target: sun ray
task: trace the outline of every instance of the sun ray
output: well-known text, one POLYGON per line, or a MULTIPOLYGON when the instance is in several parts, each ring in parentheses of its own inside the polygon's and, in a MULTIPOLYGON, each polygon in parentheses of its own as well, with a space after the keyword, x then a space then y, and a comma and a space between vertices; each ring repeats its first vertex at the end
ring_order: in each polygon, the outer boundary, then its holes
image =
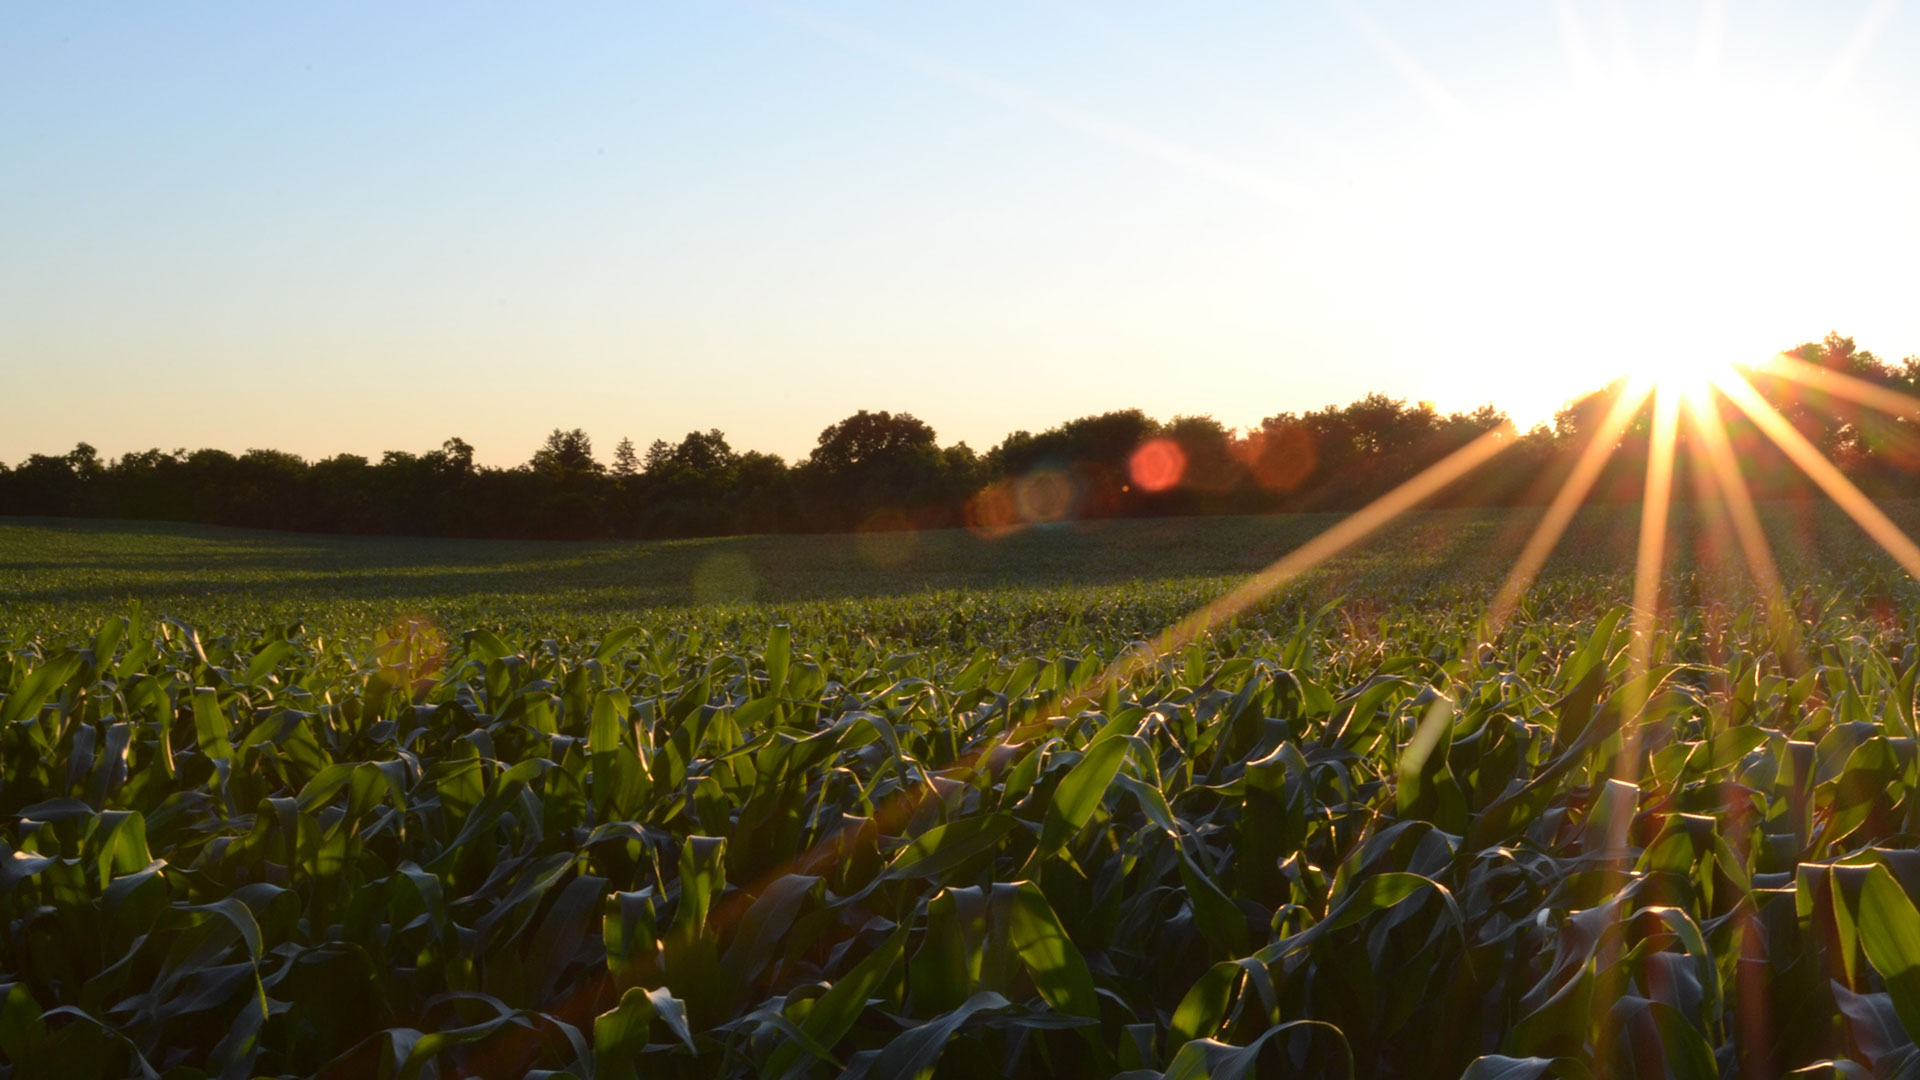
POLYGON ((904 45, 881 35, 791 4, 770 2, 757 5, 771 16, 852 49, 907 68, 981 97, 1052 121, 1073 130, 1181 170, 1285 206, 1306 208, 1313 201, 1302 191, 1230 161, 1169 138, 1109 118, 1070 103, 904 45))
MULTIPOLYGON (((1686 451, 1693 512, 1689 517, 1690 535, 1684 543, 1696 559, 1699 601, 1692 605, 1701 618, 1702 656, 1708 666, 1731 674, 1728 635, 1736 626, 1741 598, 1729 580, 1730 570, 1736 561, 1745 566, 1744 556, 1739 553, 1732 519, 1715 473, 1705 455, 1701 438, 1689 436, 1693 424, 1692 401, 1683 403, 1681 439, 1686 451)), ((1716 671, 1706 674, 1706 688, 1717 699, 1726 700, 1733 687, 1729 678, 1716 671)), ((1676 531, 1675 547, 1682 546, 1676 531)), ((1771 625, 1763 620, 1763 630, 1771 625)))
POLYGON ((1630 383, 1623 388, 1589 440, 1573 468, 1530 537, 1490 605, 1487 616, 1487 635, 1490 639, 1497 635, 1557 544, 1617 446, 1617 440, 1652 392, 1652 383, 1630 383))
POLYGON ((1517 433, 1511 424, 1504 424, 1485 433, 1263 569, 1232 590, 1167 628, 1145 650, 1137 650, 1120 658, 1084 693, 1096 698, 1112 680, 1124 681, 1142 668, 1220 624, 1257 605, 1286 584, 1362 540, 1398 516, 1469 473, 1511 445, 1517 433))
POLYGON ((1222 108, 1252 116, 1281 138, 1287 139, 1349 171, 1355 173, 1366 167, 1350 150, 1296 116, 1274 110, 1274 102, 1239 88, 1230 74, 1213 65, 1196 62, 1173 48, 1160 36, 1126 27, 1107 9, 1088 0, 1055 0, 1048 6, 1075 19, 1108 44, 1131 58, 1151 66, 1159 75, 1203 90, 1222 108))
POLYGON ((1588 35, 1571 0, 1556 0, 1553 4, 1559 36, 1575 86, 1583 91, 1591 89, 1600 79, 1599 66, 1593 55, 1588 35))
MULTIPOLYGON (((986 745, 970 751, 939 771, 947 775, 970 772, 982 757, 1000 745, 1021 742, 1052 724, 1054 718, 1099 700, 1111 685, 1124 682, 1172 651, 1268 598, 1278 589, 1372 534, 1390 521, 1479 467, 1513 444, 1517 433, 1510 422, 1484 433, 1259 572, 1233 590, 1164 630, 1148 646, 1122 653, 1086 685, 1055 703, 1052 716, 1004 731, 986 745)), ((720 925, 742 917, 750 900, 768 883, 785 874, 816 872, 836 859, 849 830, 844 826, 763 875, 756 888, 729 892, 715 907, 709 921, 720 925)), ((900 790, 876 805, 870 818, 884 831, 899 828, 932 792, 931 785, 900 790)))
MULTIPOLYGON (((1659 596, 1667 541, 1680 401, 1683 395, 1668 387, 1656 393, 1634 578, 1628 680, 1623 694, 1646 691, 1639 678, 1649 670, 1659 611, 1659 596)), ((1647 702, 1643 700, 1623 700, 1622 749, 1614 778, 1637 785, 1639 769, 1639 740, 1638 714, 1647 702)), ((1623 849, 1629 814, 1616 817, 1608 843, 1609 850, 1623 849)))
POLYGON ((1697 448, 1718 496, 1717 501, 1730 518, 1744 558, 1766 604, 1770 626, 1783 648, 1782 662, 1788 670, 1797 673, 1804 665, 1801 645, 1774 558, 1751 495, 1717 409, 1710 397, 1694 396, 1687 399, 1689 446, 1697 448))
MULTIPOLYGON (((1703 504, 1731 522, 1745 561, 1762 595, 1781 668, 1793 677, 1806 671, 1803 645, 1784 592, 1775 560, 1712 392, 1687 397, 1688 445, 1703 494, 1703 504)), ((1768 1008, 1767 988, 1755 964, 1742 963, 1737 982, 1737 1007, 1743 1020, 1737 1031, 1737 1052, 1743 1060, 1766 1060, 1769 1055, 1761 1019, 1768 1008)), ((1721 809, 1724 821, 1744 821, 1752 810, 1729 788, 1721 809)), ((1746 859, 1746 828, 1735 827, 1727 830, 1737 858, 1746 859)), ((1743 952, 1752 952, 1759 940, 1751 921, 1740 926, 1743 952)))
POLYGON ((1374 50, 1389 67, 1432 108, 1437 115, 1449 125, 1461 126, 1471 118, 1464 105, 1407 50, 1396 41, 1370 16, 1350 3, 1336 0, 1335 10, 1374 50))
POLYGON ((1656 397, 1648 460, 1634 582, 1633 607, 1636 619, 1650 631, 1658 609, 1658 591, 1668 530, 1680 395, 1670 390, 1661 390, 1656 397))
POLYGON ((1847 399, 1890 415, 1920 420, 1920 400, 1913 397, 1850 375, 1817 365, 1787 354, 1780 354, 1772 359, 1764 369, 1765 373, 1785 377, 1813 389, 1847 399))
MULTIPOLYGON (((1639 716, 1648 703, 1646 682, 1641 678, 1650 668, 1666 542, 1680 401, 1684 394, 1672 387, 1657 387, 1655 393, 1633 592, 1627 676, 1616 698, 1621 709, 1620 746, 1609 782, 1597 785, 1595 811, 1611 802, 1602 854, 1620 885, 1631 865, 1628 832, 1642 798, 1638 793, 1640 744, 1639 716), (1622 801, 1623 790, 1611 787, 1611 780, 1634 786, 1637 792, 1622 801)), ((1621 976, 1616 969, 1607 974, 1602 989, 1608 1001, 1617 993, 1621 976)), ((1596 1061, 1596 1073, 1608 1075, 1606 1049, 1603 1045, 1596 1061)))
POLYGON ((1695 79, 1701 81, 1710 81, 1718 75, 1721 46, 1725 31, 1726 0, 1704 0, 1701 6, 1698 37, 1692 71, 1695 79))
POLYGON ((1817 97, 1830 97, 1838 93, 1851 79, 1898 7, 1898 0, 1877 0, 1860 19, 1839 52, 1831 62, 1815 91, 1817 97))
POLYGON ((1920 548, 1805 437, 1755 391, 1742 375, 1735 372, 1722 375, 1716 384, 1722 393, 1745 413, 1767 436, 1877 543, 1916 579, 1920 579, 1920 548))

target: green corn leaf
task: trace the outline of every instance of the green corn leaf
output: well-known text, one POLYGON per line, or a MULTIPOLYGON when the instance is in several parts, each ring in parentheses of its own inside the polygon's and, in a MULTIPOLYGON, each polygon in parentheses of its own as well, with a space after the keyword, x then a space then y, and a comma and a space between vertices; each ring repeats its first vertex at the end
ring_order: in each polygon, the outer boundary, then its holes
MULTIPOLYGON (((833 983, 830 989, 816 1001, 800 1028, 817 1045, 831 1049, 852 1027, 867 1007, 868 999, 899 961, 907 940, 908 928, 902 925, 881 946, 833 983)), ((789 1043, 776 1049, 769 1059, 765 1075, 792 1079, 805 1072, 813 1060, 801 1056, 805 1052, 799 1044, 789 1043)))
POLYGON ((998 846, 1019 824, 1018 819, 1007 813, 993 813, 964 819, 930 829, 897 852, 882 875, 888 879, 941 877, 963 862, 998 846))
POLYGON ((634 1080, 639 1076, 635 1065, 648 1040, 650 1029, 656 1015, 653 1003, 645 990, 633 987, 624 993, 614 1008, 595 1017, 593 1025, 594 1080, 634 1080))
POLYGON ((785 688, 791 655, 792 630, 786 623, 773 626, 769 634, 769 641, 763 657, 768 679, 768 697, 778 698, 785 688))
POLYGON ((998 993, 982 992, 973 995, 957 1008, 892 1038, 881 1051, 866 1073, 868 1080, 926 1080, 932 1076, 942 1051, 955 1033, 978 1012, 1008 1008, 1010 1003, 998 993))
POLYGON ((1920 1029, 1920 913, 1885 866, 1875 865, 1867 873, 1859 892, 1857 923, 1860 941, 1870 962, 1882 978, 1900 1019, 1910 1036, 1920 1029))
POLYGON ((1516 1058, 1497 1055, 1486 1055, 1476 1059, 1461 1076, 1461 1080, 1545 1080, 1552 1077, 1561 1080, 1590 1080, 1591 1072, 1576 1059, 1570 1057, 1548 1058, 1516 1058))
POLYGON ((233 756, 227 719, 217 702, 216 691, 209 687, 195 687, 193 694, 195 724, 200 753, 211 759, 225 759, 233 756))
POLYGON ((49 659, 33 669, 21 685, 8 694, 0 710, 0 728, 9 728, 19 721, 32 718, 46 701, 79 670, 83 661, 78 654, 69 652, 49 659))
POLYGON ((1026 882, 1004 887, 1014 889, 1010 913, 1010 931, 1013 944, 1042 997, 1057 1010, 1073 1015, 1097 1019, 1099 1015, 1098 1002, 1092 978, 1084 957, 1068 936, 1037 884, 1026 882))
POLYGON ((1304 1020, 1281 1024, 1269 1029, 1245 1046, 1235 1046, 1210 1039, 1189 1041, 1177 1050, 1162 1080, 1242 1080, 1267 1074, 1259 1067, 1267 1043, 1278 1037, 1307 1032, 1333 1045, 1339 1051, 1340 1071, 1315 1075, 1354 1077, 1352 1053, 1344 1035, 1337 1026, 1318 1021, 1304 1020))
POLYGON ((1085 826, 1099 807, 1126 757, 1130 744, 1126 739, 1114 738, 1095 745, 1068 772, 1056 787, 1047 809, 1039 841, 1027 865, 1032 868, 1057 851, 1085 826))

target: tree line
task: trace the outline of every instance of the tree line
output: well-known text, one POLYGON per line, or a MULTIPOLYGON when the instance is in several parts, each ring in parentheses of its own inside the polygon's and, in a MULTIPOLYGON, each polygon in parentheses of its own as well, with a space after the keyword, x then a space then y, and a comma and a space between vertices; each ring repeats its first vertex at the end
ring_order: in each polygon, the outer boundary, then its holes
MULTIPOLYGON (((732 447, 721 430, 696 431, 640 449, 624 438, 603 462, 583 430, 554 430, 525 464, 504 469, 475 464, 472 445, 456 437, 425 453, 391 450, 377 460, 346 453, 313 461, 278 450, 147 450, 105 460, 86 442, 61 455, 34 454, 14 467, 0 463, 0 514, 150 519, 315 532, 514 538, 685 537, 727 534, 969 526, 990 534, 1053 522, 1112 517, 1355 509, 1508 419, 1493 406, 1449 413, 1375 392, 1346 405, 1268 417, 1252 429, 1236 431, 1205 415, 1160 421, 1135 408, 1081 417, 1037 433, 1017 430, 983 453, 961 443, 942 446, 933 428, 910 414, 862 410, 822 430, 812 451, 799 461, 732 447)), ((1920 495, 1920 442, 1909 420, 1885 417, 1758 370, 1750 376, 1757 390, 1870 495, 1920 495)), ((1572 402, 1489 464, 1438 496, 1442 505, 1509 505, 1549 499, 1609 399, 1609 387, 1572 402)), ((1920 395, 1920 357, 1892 365, 1834 333, 1790 351, 1801 359, 1904 393, 1920 395)), ((1726 427, 1758 497, 1805 495, 1809 486, 1753 425, 1729 412, 1726 427)), ((1644 414, 1625 434, 1591 498, 1620 501, 1638 499, 1646 461, 1649 422, 1644 414)), ((1691 459, 1682 453, 1678 465, 1684 493, 1691 459)))

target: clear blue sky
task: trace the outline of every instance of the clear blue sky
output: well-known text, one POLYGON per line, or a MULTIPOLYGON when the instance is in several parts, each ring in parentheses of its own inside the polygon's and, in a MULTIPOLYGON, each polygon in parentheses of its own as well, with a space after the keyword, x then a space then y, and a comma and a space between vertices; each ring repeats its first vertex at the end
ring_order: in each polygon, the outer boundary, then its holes
POLYGON ((551 427, 586 427, 600 450, 720 426, 736 446, 801 456, 822 427, 860 407, 907 410, 982 450, 1005 433, 1112 407, 1211 414, 1236 427, 1380 390, 1453 408, 1494 401, 1528 421, 1613 373, 1623 352, 1711 351, 1744 361, 1838 328, 1891 359, 1920 351, 1920 10, 1883 0, 1782 3, 1406 2, 1190 4, 1056 0, 1029 4, 7 5, 0 20, 0 460, 90 441, 109 455, 151 446, 275 447, 308 455, 428 448, 457 433, 492 464, 522 462, 551 427))

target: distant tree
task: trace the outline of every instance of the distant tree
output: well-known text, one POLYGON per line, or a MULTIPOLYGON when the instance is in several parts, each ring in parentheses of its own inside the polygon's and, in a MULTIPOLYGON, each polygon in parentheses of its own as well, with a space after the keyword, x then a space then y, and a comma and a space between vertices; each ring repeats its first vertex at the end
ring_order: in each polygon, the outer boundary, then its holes
POLYGON ((688 432, 677 445, 655 439, 644 456, 636 483, 641 506, 635 513, 638 530, 644 534, 672 536, 711 535, 730 531, 739 499, 739 467, 743 456, 732 449, 720 429, 688 432))
POLYGON ((555 428, 529 462, 531 468, 560 480, 586 475, 597 475, 605 471, 605 466, 594 460, 590 437, 580 428, 565 431, 555 428))
POLYGON ((1889 375, 1887 381, 1890 387, 1910 396, 1920 395, 1920 355, 1911 355, 1894 364, 1888 364, 1889 375))
POLYGON ((463 475, 471 474, 474 470, 474 448, 459 437, 451 437, 444 442, 439 450, 429 452, 425 457, 438 471, 463 475))
POLYGON ((908 413, 872 412, 863 409, 823 430, 808 460, 814 465, 829 472, 837 472, 891 459, 914 450, 937 447, 937 435, 930 426, 908 413))
POLYGON ((601 472, 603 468, 594 458, 590 437, 580 428, 564 431, 557 428, 551 432, 533 458, 535 467, 567 475, 601 472))
MULTIPOLYGON (((976 520, 996 527, 1054 518, 1020 501, 1036 491, 1069 492, 1068 516, 1354 509, 1508 419, 1492 405, 1442 415, 1433 405, 1376 393, 1306 413, 1278 412, 1241 436, 1209 416, 1178 416, 1164 423, 1135 408, 1082 416, 1039 432, 1015 431, 981 455, 963 443, 942 448, 932 427, 910 414, 862 410, 822 429, 811 454, 793 466, 774 455, 736 451, 718 429, 690 432, 677 442, 656 439, 642 452, 622 437, 609 467, 597 461, 585 430, 552 430, 523 468, 479 467, 472 446, 455 437, 428 451, 390 450, 374 460, 346 453, 310 462, 275 450, 140 450, 106 461, 90 443, 0 466, 0 513, 132 517, 342 532, 514 537, 671 536, 857 528, 927 527, 976 520), (1169 480, 1147 481, 1134 474, 1154 463, 1169 480)), ((1920 494, 1920 422, 1882 414, 1761 366, 1742 372, 1759 393, 1864 491, 1876 497, 1920 494)), ((1570 403, 1469 478, 1434 496, 1435 505, 1501 505, 1550 498, 1623 385, 1618 382, 1570 403)), ((1790 350, 1796 359, 1882 387, 1920 396, 1920 355, 1891 364, 1834 332, 1790 350)), ((1722 414, 1751 490, 1762 498, 1818 494, 1762 430, 1734 408, 1722 414)), ((1617 502, 1640 498, 1647 472, 1651 410, 1642 410, 1620 434, 1589 498, 1617 502)), ((1690 491, 1683 453, 1675 483, 1690 491)))
POLYGON ((640 471, 640 462, 631 438, 623 437, 617 445, 614 454, 611 472, 614 476, 622 478, 632 477, 640 471))
MULTIPOLYGON (((1877 446, 1912 441, 1907 423, 1871 412, 1855 402, 1767 372, 1763 367, 1751 380, 1762 396, 1804 435, 1845 470, 1863 467, 1877 446)), ((1821 342, 1807 342, 1785 352, 1788 357, 1871 383, 1898 389, 1904 372, 1881 361, 1873 352, 1858 348, 1854 339, 1831 331, 1821 342)))
POLYGON ((1179 485, 1188 492, 1222 496, 1236 487, 1244 475, 1244 469, 1231 452, 1232 432, 1211 416, 1184 416, 1177 416, 1165 426, 1164 435, 1179 447, 1183 463, 1179 485))
POLYGON ((77 478, 84 482, 96 479, 104 472, 105 468, 99 457, 97 450, 91 445, 85 442, 81 442, 65 456, 68 464, 77 478))
POLYGON ((729 529, 734 532, 767 533, 793 528, 797 520, 792 471, 780 456, 753 451, 740 454, 731 471, 731 508, 729 529))
POLYGON ((1442 426, 1447 429, 1466 434, 1470 437, 1494 430, 1510 422, 1508 415, 1489 402, 1468 412, 1449 413, 1443 420, 1442 426))
POLYGON ((690 432, 668 453, 668 463, 675 468, 703 472, 728 467, 737 461, 738 455, 731 447, 721 431, 716 428, 703 432, 690 432))
POLYGON ((846 528, 871 524, 882 511, 892 524, 932 522, 939 514, 935 508, 964 499, 971 474, 960 480, 949 473, 934 428, 910 414, 862 410, 825 428, 801 468, 809 515, 822 528, 846 528))
POLYGON ((1598 424, 1611 407, 1614 400, 1627 386, 1626 379, 1616 379, 1599 389, 1579 396, 1563 404, 1554 414, 1552 427, 1555 437, 1563 442, 1580 438, 1598 424))
POLYGON ((75 515, 87 513, 86 496, 81 476, 75 470, 75 460, 85 460, 90 447, 83 443, 72 453, 60 456, 32 454, 8 475, 8 489, 4 501, 0 501, 0 510, 13 514, 75 515))
POLYGON ((548 435, 525 469, 534 489, 514 497, 531 502, 535 510, 524 526, 531 536, 575 539, 604 535, 610 530, 605 466, 594 458, 590 437, 581 429, 564 430, 556 428, 548 435))
POLYGON ((987 452, 983 459, 987 470, 1001 477, 1017 477, 1043 464, 1059 467, 1076 466, 1120 474, 1125 471, 1129 458, 1142 443, 1162 432, 1162 425, 1137 408, 1086 416, 1066 422, 1037 435, 1022 431, 1015 432, 987 452))
POLYGON ((1070 474, 1076 498, 1075 513, 1088 517, 1109 517, 1147 512, 1162 513, 1177 509, 1166 499, 1146 497, 1130 483, 1130 460, 1141 446, 1162 433, 1163 425, 1136 408, 1083 416, 1035 434, 1018 430, 981 455, 979 470, 989 482, 1014 482, 1040 469, 1057 470, 1070 474))

